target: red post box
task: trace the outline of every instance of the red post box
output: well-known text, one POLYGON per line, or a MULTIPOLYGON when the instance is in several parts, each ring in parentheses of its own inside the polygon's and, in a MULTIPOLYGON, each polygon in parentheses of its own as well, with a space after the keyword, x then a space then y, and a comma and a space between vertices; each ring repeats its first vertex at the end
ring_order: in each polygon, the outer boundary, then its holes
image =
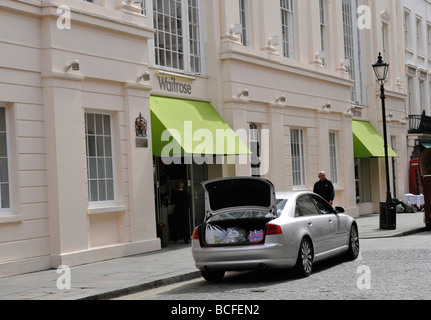
POLYGON ((419 158, 417 158, 410 161, 410 193, 411 193, 415 195, 423 194, 422 178, 421 176, 419 162, 419 158))

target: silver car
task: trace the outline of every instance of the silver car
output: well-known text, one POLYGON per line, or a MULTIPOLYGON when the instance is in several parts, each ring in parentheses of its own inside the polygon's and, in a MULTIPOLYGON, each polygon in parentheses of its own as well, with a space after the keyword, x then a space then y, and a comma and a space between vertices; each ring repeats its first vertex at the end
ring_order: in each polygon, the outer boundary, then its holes
POLYGON ((192 252, 196 267, 201 271, 203 277, 209 281, 218 281, 222 279, 226 271, 263 269, 272 268, 295 268, 299 276, 306 277, 312 273, 313 263, 344 253, 348 259, 357 259, 359 252, 359 238, 357 224, 353 218, 343 213, 344 209, 340 207, 334 208, 318 195, 311 192, 285 192, 275 193, 273 184, 265 179, 250 177, 235 177, 211 180, 203 183, 205 191, 205 221, 194 230, 192 238, 192 252))

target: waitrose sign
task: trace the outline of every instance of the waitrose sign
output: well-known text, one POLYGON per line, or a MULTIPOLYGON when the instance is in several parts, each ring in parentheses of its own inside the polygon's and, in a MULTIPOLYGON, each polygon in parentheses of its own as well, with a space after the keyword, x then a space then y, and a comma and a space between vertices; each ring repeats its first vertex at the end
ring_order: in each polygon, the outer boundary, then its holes
POLYGON ((175 77, 159 76, 158 77, 158 78, 160 90, 166 91, 172 93, 178 93, 182 94, 191 95, 192 91, 192 88, 191 84, 184 83, 178 82, 177 81, 175 77))

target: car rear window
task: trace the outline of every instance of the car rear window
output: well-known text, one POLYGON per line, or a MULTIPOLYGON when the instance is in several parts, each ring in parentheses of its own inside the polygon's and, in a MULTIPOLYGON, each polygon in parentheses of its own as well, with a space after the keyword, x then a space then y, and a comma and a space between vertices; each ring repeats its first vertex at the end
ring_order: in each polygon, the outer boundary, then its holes
POLYGON ((255 211, 247 210, 245 211, 237 211, 218 214, 210 218, 208 221, 211 222, 226 220, 250 219, 267 219, 273 217, 271 213, 269 212, 255 211))
POLYGON ((246 182, 239 179, 238 180, 232 179, 233 180, 219 181, 207 184, 206 188, 209 194, 210 206, 211 210, 215 211, 226 208, 233 207, 245 207, 249 206, 258 207, 267 207, 271 206, 271 199, 270 188, 268 184, 258 180, 250 180, 246 182))

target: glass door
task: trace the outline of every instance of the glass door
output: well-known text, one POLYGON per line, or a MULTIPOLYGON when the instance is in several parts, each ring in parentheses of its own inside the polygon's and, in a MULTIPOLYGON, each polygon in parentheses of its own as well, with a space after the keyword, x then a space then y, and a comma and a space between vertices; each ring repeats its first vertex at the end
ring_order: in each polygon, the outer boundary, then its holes
POLYGON ((203 222, 205 214, 205 198, 204 190, 200 182, 206 181, 208 176, 208 168, 206 164, 196 165, 197 164, 192 164, 188 166, 188 185, 191 199, 191 215, 190 220, 191 230, 192 230, 203 222))

